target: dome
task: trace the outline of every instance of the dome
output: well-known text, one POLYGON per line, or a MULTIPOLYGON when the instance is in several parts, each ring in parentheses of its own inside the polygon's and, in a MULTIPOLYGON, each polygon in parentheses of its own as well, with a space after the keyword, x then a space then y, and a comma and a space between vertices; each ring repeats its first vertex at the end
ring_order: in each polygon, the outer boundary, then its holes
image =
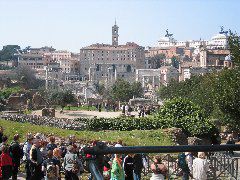
POLYGON ((227 39, 227 36, 224 34, 218 34, 214 36, 210 39, 214 40, 225 39, 227 39))

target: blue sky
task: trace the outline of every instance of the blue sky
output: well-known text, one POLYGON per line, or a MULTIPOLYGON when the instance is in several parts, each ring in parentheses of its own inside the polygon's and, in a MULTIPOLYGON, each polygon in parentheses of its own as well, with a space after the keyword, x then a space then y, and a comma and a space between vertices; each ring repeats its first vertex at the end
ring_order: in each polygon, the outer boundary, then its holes
POLYGON ((116 17, 119 28, 119 41, 121 45, 127 42, 135 42, 143 46, 155 46, 159 38, 165 35, 165 30, 169 28, 169 32, 174 34, 174 36, 177 40, 204 39, 209 39, 220 30, 221 24, 227 29, 231 29, 239 33, 240 31, 240 23, 239 19, 240 15, 240 0, 0 0, 0 47, 9 44, 17 44, 23 47, 30 46, 35 47, 48 46, 52 46, 57 49, 79 52, 79 48, 95 43, 111 43, 111 27, 114 23, 116 17))

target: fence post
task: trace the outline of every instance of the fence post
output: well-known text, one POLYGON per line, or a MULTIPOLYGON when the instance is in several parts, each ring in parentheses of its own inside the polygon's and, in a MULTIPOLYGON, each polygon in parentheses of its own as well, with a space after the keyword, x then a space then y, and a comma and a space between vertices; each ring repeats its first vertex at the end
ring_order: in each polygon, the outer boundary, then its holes
POLYGON ((94 160, 90 160, 89 165, 89 169, 94 178, 94 179, 99 180, 104 180, 102 173, 99 171, 98 166, 97 166, 95 161, 94 160))
MULTIPOLYGON (((101 180, 105 179, 103 177, 103 166, 104 166, 103 162, 104 154, 96 154, 96 156, 95 160, 90 160, 89 165, 89 169, 92 174, 95 177, 93 178, 97 180, 101 180)), ((101 142, 97 142, 96 144, 97 145, 93 147, 95 152, 97 152, 101 150, 105 150, 103 149, 107 147, 106 146, 105 143, 101 142)))

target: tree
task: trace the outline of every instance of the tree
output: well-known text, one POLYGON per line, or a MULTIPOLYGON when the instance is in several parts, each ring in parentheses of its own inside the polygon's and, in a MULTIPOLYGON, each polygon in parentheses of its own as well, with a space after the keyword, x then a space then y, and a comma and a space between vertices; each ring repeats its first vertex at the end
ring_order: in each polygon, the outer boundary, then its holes
POLYGON ((73 103, 77 101, 74 95, 71 91, 67 90, 68 91, 54 91, 50 94, 50 98, 51 102, 52 103, 56 105, 60 105, 62 109, 63 110, 66 105, 69 104, 73 103))
POLYGON ((223 124, 228 126, 231 130, 238 131, 240 130, 240 118, 239 120, 240 114, 240 71, 239 66, 238 68, 232 69, 226 69, 220 72, 214 85, 215 90, 215 94, 214 99, 219 108, 223 113, 224 117, 221 117, 222 119, 223 124))
POLYGON ((17 56, 15 54, 19 52, 17 51, 21 49, 20 46, 16 45, 5 45, 7 46, 3 46, 3 48, 0 53, 0 60, 3 61, 16 60, 17 58, 17 56))
POLYGON ((133 96, 136 97, 142 97, 143 95, 143 88, 141 83, 139 82, 134 82, 131 84, 132 98, 133 96))
POLYGON ((174 80, 170 81, 170 82, 167 87, 163 86, 161 87, 157 93, 158 97, 163 100, 176 98, 176 97, 189 99, 190 100, 201 107, 201 108, 205 110, 206 115, 210 116, 215 107, 214 100, 214 94, 213 85, 216 78, 215 77, 215 73, 211 73, 213 74, 207 74, 203 76, 192 76, 191 79, 188 79, 184 81, 179 82, 174 80))
POLYGON ((20 87, 16 86, 17 87, 5 88, 1 89, 0 94, 0 100, 4 100, 9 98, 10 95, 14 93, 18 93, 22 91, 22 89, 20 87))
POLYGON ((113 85, 110 90, 110 94, 107 95, 119 101, 123 101, 125 102, 130 101, 128 100, 134 97, 132 96, 138 97, 142 97, 143 95, 143 90, 142 86, 140 82, 133 82, 131 85, 129 82, 122 79, 117 79, 117 80, 113 85))
POLYGON ((18 66, 15 70, 15 71, 17 75, 17 80, 22 81, 20 82, 24 83, 25 87, 28 89, 36 89, 44 85, 44 81, 36 78, 35 74, 37 73, 32 69, 30 67, 24 66, 20 65, 22 66, 18 66))
POLYGON ((165 121, 165 125, 166 124, 170 127, 175 127, 180 128, 189 136, 208 137, 212 136, 216 133, 218 133, 217 129, 216 128, 211 121, 206 118, 201 108, 197 105, 190 101, 186 99, 180 98, 175 98, 173 99, 165 102, 163 107, 161 107, 161 108, 156 116, 159 120, 160 121, 165 121))
POLYGON ((164 61, 166 58, 165 54, 158 54, 156 55, 152 57, 151 56, 149 60, 151 65, 151 66, 153 69, 157 69, 164 65, 164 61))
POLYGON ((239 66, 240 64, 240 38, 237 33, 234 33, 230 30, 229 29, 230 35, 228 38, 229 49, 231 54, 231 58, 233 61, 235 65, 239 66))
POLYGON ((111 94, 113 98, 119 101, 125 101, 125 102, 129 100, 129 99, 133 97, 132 96, 130 84, 129 82, 122 79, 117 79, 115 83, 113 85, 110 91, 111 94))
POLYGON ((105 86, 103 85, 105 84, 96 83, 98 84, 95 84, 96 89, 98 94, 100 95, 104 95, 104 94, 106 90, 105 86))
POLYGON ((179 67, 179 62, 177 58, 178 57, 173 56, 171 59, 172 66, 178 69, 179 67))

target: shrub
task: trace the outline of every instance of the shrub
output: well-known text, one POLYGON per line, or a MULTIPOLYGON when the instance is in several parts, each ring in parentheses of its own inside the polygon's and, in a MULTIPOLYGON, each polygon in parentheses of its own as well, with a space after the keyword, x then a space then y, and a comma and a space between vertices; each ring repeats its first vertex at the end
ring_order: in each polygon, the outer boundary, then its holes
POLYGON ((168 127, 173 127, 180 128, 189 136, 198 136, 212 135, 216 133, 217 133, 217 129, 211 121, 205 117, 203 112, 201 108, 197 105, 186 99, 176 98, 173 99, 165 102, 164 106, 159 110, 155 117, 157 119, 168 127))

